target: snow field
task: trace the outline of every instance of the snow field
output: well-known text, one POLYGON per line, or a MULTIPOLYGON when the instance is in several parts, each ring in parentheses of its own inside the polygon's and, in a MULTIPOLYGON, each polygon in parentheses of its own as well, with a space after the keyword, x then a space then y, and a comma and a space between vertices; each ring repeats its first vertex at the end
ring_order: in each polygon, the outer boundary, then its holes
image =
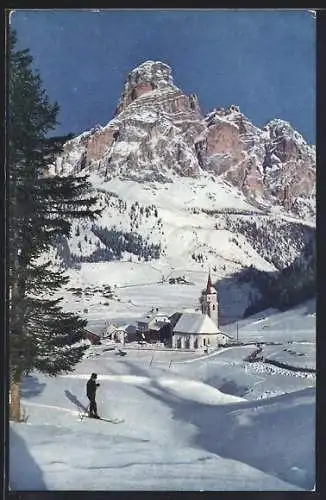
MULTIPOLYGON (((27 424, 11 424, 11 472, 10 481, 12 489, 99 490, 129 489, 194 490, 291 490, 311 488, 314 483, 314 387, 309 387, 274 398, 258 401, 224 393, 206 381, 198 381, 198 370, 210 369, 222 374, 228 363, 233 363, 234 386, 238 384, 243 375, 242 358, 251 348, 229 348, 221 354, 189 363, 180 360, 169 369, 166 361, 150 368, 148 362, 152 354, 143 352, 137 361, 137 352, 128 351, 127 357, 117 359, 112 352, 106 352, 95 359, 87 359, 78 365, 74 373, 53 379, 37 374, 27 378, 22 390, 23 405, 29 416, 27 424), (80 423, 77 413, 86 406, 85 381, 93 370, 99 373, 98 407, 104 417, 124 418, 125 422, 117 425, 87 419, 80 423), (22 461, 27 461, 28 466, 24 468, 22 461), (177 371, 183 367, 182 375, 177 371)), ((287 388, 284 380, 283 391, 287 388)))

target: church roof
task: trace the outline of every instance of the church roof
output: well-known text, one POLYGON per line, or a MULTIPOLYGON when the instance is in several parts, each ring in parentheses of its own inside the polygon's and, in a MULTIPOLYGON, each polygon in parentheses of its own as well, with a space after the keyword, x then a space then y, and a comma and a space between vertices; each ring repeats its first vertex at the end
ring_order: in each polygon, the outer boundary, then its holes
POLYGON ((208 315, 199 313, 188 313, 186 312, 182 314, 173 331, 178 333, 193 334, 216 334, 220 333, 219 329, 213 321, 208 315))
POLYGON ((170 325, 171 325, 173 329, 177 323, 182 315, 182 313, 180 312, 176 312, 169 316, 170 325))

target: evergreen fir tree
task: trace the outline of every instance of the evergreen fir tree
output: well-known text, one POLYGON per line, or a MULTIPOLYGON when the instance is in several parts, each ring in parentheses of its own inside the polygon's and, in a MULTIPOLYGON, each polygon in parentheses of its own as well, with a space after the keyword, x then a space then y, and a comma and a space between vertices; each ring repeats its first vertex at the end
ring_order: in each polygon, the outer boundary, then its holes
POLYGON ((9 302, 9 326, 11 418, 20 421, 20 384, 22 376, 35 369, 52 376, 72 370, 74 366, 82 357, 85 347, 79 344, 86 322, 75 315, 64 311, 60 305, 61 299, 52 297, 68 280, 61 270, 56 270, 50 261, 44 261, 44 256, 54 243, 57 236, 70 236, 72 219, 94 219, 99 212, 95 207, 97 198, 88 195, 90 187, 86 177, 47 175, 49 165, 53 164, 67 137, 49 137, 49 133, 57 127, 58 105, 50 103, 38 73, 32 67, 33 59, 27 50, 16 50, 16 35, 12 31, 9 42, 8 92, 9 96, 8 119, 8 181, 9 259, 8 266, 9 302))

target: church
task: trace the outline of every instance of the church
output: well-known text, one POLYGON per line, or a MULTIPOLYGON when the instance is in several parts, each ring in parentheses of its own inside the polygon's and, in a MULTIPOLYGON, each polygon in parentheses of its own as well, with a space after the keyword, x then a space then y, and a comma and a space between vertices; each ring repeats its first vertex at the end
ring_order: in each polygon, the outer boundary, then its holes
POLYGON ((206 288, 200 299, 201 305, 201 312, 183 312, 173 329, 172 343, 172 347, 183 349, 202 349, 206 350, 226 344, 231 338, 220 331, 218 326, 219 317, 217 291, 212 284, 210 272, 209 274, 206 288))

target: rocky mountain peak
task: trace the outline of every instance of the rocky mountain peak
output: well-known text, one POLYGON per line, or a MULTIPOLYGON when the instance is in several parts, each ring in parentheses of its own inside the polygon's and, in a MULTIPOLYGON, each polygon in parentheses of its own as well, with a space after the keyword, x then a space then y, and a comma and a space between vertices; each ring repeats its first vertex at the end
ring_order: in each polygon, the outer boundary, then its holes
POLYGON ((123 92, 116 111, 116 115, 122 112, 129 104, 137 99, 141 96, 154 90, 179 90, 173 83, 172 71, 170 66, 162 62, 149 60, 144 62, 132 70, 129 74, 125 83, 123 92))
POLYGON ((148 60, 141 64, 137 67, 132 70, 128 77, 129 82, 133 83, 133 80, 136 84, 141 81, 145 83, 151 83, 153 86, 153 88, 162 88, 168 85, 173 85, 172 70, 170 66, 162 62, 158 61, 154 61, 148 60))

